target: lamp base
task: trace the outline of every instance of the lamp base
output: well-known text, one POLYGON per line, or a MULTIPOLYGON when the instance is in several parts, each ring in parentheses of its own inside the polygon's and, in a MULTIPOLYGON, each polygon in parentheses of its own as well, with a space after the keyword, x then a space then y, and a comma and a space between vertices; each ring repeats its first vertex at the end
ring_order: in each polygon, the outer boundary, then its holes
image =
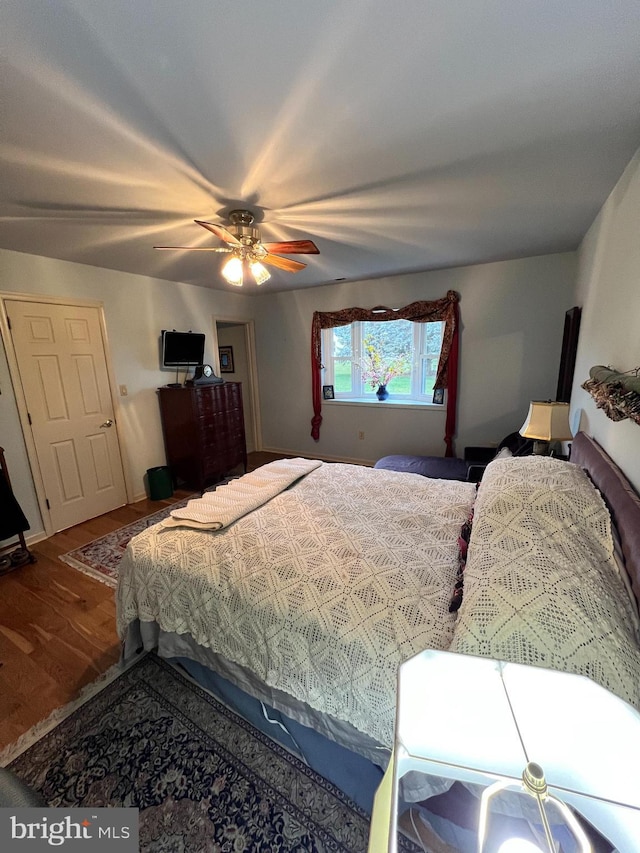
POLYGON ((550 452, 550 443, 545 440, 535 440, 532 453, 535 455, 549 456, 550 452))

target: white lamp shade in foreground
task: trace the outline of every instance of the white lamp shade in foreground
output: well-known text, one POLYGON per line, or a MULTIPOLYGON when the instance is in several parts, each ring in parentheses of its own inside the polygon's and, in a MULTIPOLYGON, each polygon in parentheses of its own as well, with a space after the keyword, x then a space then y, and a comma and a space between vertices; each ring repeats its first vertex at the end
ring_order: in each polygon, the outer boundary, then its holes
MULTIPOLYGON (((541 668, 428 649, 402 664, 399 671, 393 778, 393 799, 400 789, 405 800, 412 799, 411 790, 425 776, 487 786, 497 779, 521 780, 524 767, 531 761, 541 765, 551 794, 573 807, 622 853, 636 850, 640 834, 640 786, 637 779, 640 762, 640 713, 628 704, 586 677, 541 668)), ((445 780, 441 791, 451 785, 445 780)))

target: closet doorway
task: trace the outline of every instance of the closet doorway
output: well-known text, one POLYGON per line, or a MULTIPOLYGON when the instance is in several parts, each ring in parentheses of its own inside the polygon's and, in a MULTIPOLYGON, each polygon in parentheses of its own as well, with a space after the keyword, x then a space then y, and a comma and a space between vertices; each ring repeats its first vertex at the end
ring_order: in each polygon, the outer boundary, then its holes
POLYGON ((221 317, 217 316, 213 318, 216 373, 226 380, 242 382, 244 417, 247 449, 249 453, 262 450, 262 442, 258 388, 254 322, 230 317, 221 317), (219 356, 218 347, 231 347, 232 365, 227 362, 226 366, 234 369, 223 371, 219 356))

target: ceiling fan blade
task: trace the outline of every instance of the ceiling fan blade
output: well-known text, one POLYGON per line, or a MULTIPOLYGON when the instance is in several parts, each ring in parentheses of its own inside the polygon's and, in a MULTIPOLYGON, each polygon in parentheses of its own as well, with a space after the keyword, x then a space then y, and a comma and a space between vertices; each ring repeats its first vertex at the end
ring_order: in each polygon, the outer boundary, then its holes
POLYGON ((298 240, 296 241, 263 243, 261 244, 268 252, 276 254, 319 254, 319 250, 312 240, 298 240))
POLYGON ((205 221, 197 220, 193 220, 197 223, 215 235, 228 244, 239 247, 243 244, 229 231, 224 226, 213 224, 205 221))
POLYGON ((306 264, 288 258, 280 257, 276 255, 267 254, 262 260, 262 263, 277 267, 289 272, 296 272, 305 268, 306 264))
POLYGON ((234 250, 227 248, 194 247, 166 246, 154 246, 153 249, 168 250, 199 251, 207 252, 228 253, 234 250))

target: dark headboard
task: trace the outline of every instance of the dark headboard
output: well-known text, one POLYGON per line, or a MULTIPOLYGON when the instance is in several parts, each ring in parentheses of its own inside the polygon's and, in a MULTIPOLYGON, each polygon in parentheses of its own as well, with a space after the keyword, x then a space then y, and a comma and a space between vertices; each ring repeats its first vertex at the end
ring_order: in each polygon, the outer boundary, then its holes
POLYGON ((584 433, 578 432, 572 443, 570 460, 585 470, 602 495, 609 509, 611 516, 619 535, 626 567, 636 599, 640 603, 640 498, 619 468, 596 441, 584 433))

